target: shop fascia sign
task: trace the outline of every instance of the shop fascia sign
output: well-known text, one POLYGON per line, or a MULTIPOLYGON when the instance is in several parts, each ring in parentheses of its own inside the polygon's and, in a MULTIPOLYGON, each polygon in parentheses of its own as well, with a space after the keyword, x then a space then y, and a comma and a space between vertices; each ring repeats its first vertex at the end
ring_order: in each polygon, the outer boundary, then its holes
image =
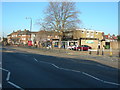
POLYGON ((92 40, 86 40, 86 44, 87 43, 93 44, 95 42, 92 40))

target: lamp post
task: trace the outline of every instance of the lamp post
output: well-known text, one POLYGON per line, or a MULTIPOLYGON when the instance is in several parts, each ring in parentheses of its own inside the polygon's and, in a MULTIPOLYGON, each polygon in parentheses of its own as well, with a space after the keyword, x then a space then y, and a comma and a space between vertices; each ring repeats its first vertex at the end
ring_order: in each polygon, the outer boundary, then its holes
POLYGON ((31 40, 31 36, 32 24, 32 18, 30 17, 26 17, 26 19, 30 19, 30 42, 31 40))

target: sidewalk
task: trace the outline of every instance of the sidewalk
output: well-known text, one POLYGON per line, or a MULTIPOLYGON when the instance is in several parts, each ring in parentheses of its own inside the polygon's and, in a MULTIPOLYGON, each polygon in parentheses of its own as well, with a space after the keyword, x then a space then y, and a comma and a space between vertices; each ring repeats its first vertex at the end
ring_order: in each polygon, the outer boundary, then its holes
POLYGON ((30 47, 32 48, 24 47, 11 47, 17 50, 24 51, 24 52, 28 52, 36 54, 48 55, 53 56, 67 58, 72 59, 76 59, 76 60, 78 63, 80 59, 87 60, 95 61, 101 63, 115 68, 119 68, 120 69, 120 67, 118 67, 118 65, 120 62, 120 58, 119 58, 115 56, 110 57, 109 55, 96 55, 96 52, 92 52, 91 56, 89 53, 89 51, 77 51, 62 49, 52 49, 38 48, 34 48, 30 47))

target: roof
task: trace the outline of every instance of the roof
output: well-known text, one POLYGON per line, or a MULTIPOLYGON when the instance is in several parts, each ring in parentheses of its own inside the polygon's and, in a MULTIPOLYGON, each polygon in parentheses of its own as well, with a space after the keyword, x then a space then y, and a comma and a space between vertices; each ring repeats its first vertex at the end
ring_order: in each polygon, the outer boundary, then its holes
POLYGON ((36 34, 39 32, 30 32, 36 34))
POLYGON ((109 33, 108 35, 104 35, 105 39, 116 40, 118 39, 118 37, 113 35, 111 36, 109 33))

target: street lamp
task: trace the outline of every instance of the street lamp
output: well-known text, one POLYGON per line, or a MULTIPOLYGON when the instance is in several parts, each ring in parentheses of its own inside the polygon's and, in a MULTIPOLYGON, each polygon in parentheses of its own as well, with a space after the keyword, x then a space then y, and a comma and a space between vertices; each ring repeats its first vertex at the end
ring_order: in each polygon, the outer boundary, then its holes
POLYGON ((26 19, 30 19, 30 42, 31 40, 31 36, 32 24, 32 18, 30 17, 26 17, 26 19))

